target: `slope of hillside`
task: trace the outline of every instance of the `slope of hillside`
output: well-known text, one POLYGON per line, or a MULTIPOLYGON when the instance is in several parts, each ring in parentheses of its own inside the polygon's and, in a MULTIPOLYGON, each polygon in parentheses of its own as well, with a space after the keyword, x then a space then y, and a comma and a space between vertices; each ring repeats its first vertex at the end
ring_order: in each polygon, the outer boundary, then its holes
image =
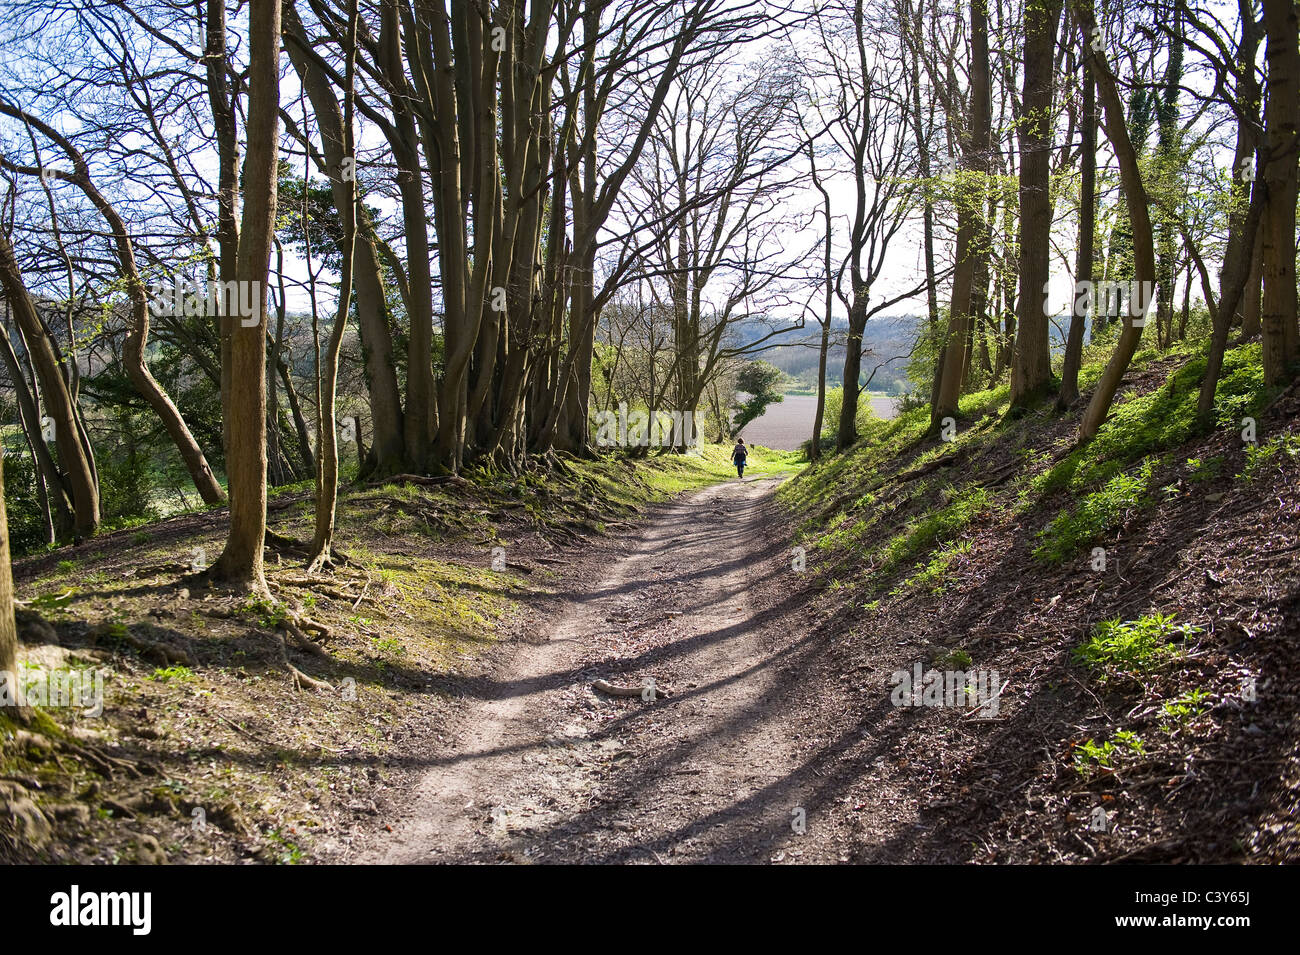
POLYGON ((1007 418, 1005 388, 967 397, 954 441, 924 437, 924 412, 879 425, 858 447, 805 472, 784 487, 779 496, 799 526, 794 542, 807 553, 801 585, 819 652, 807 682, 801 731, 826 742, 815 765, 846 806, 856 861, 1089 862, 1274 861, 1300 858, 1295 817, 1300 788, 1300 709, 1291 690, 1300 660, 1300 461, 1300 392, 1265 393, 1256 344, 1229 352, 1212 434, 1196 435, 1191 427, 1201 355, 1141 353, 1099 438, 1081 449, 1072 444, 1082 406, 1061 417, 1046 407, 1017 419, 1007 418), (963 707, 960 687, 950 699, 923 691, 931 669, 992 676, 963 707), (923 677, 914 697, 898 689, 904 673, 923 677), (1256 419, 1256 442, 1242 440, 1244 418, 1256 419))

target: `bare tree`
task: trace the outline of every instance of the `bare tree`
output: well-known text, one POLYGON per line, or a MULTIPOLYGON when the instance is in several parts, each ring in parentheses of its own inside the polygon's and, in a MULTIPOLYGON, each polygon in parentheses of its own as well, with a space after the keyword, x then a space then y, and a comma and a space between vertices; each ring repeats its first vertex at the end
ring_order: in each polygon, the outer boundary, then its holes
POLYGON ((865 0, 854 0, 822 8, 815 22, 822 48, 810 59, 810 80, 819 98, 815 113, 845 165, 853 185, 853 204, 845 246, 835 273, 835 294, 848 316, 842 404, 837 429, 837 447, 843 450, 857 441, 857 414, 860 397, 864 331, 870 318, 923 291, 925 282, 883 296, 873 289, 883 278, 889 248, 913 214, 919 190, 914 175, 919 160, 909 130, 911 72, 901 54, 901 40, 876 24, 890 22, 883 9, 869 19, 865 0))
POLYGON ((83 446, 79 438, 74 403, 50 340, 21 276, 8 236, 0 233, 0 281, 22 334, 43 393, 45 406, 54 424, 56 447, 71 493, 74 515, 73 531, 80 537, 92 536, 98 529, 100 518, 99 489, 83 446))
POLYGON ((1011 405, 1023 407, 1040 395, 1052 383, 1048 319, 1045 305, 1050 269, 1049 261, 1052 212, 1050 177, 1055 69, 1052 61, 1062 4, 1057 0, 1033 0, 1025 6, 1024 89, 1018 126, 1021 148, 1020 194, 1020 287, 1017 329, 1012 366, 1011 405))
POLYGON ((229 416, 227 466, 230 491, 230 528, 225 548, 213 568, 214 576, 254 592, 267 592, 263 566, 267 498, 265 346, 267 310, 267 278, 276 210, 279 110, 279 54, 281 10, 280 0, 249 0, 250 67, 246 157, 243 173, 244 204, 238 251, 237 280, 251 295, 255 314, 230 323, 232 379, 244 385, 232 391, 227 406, 229 416))
MULTIPOLYGON (((1104 128, 1119 165, 1121 180, 1128 209, 1134 259, 1134 278, 1140 288, 1152 288, 1155 278, 1155 262, 1152 227, 1148 211, 1148 202, 1136 151, 1130 138, 1123 105, 1118 93, 1114 75, 1106 61, 1100 31, 1087 0, 1074 0, 1073 9, 1104 112, 1104 128)), ((1080 440, 1089 440, 1095 436, 1108 415, 1115 394, 1142 336, 1142 310, 1131 296, 1128 303, 1129 315, 1112 356, 1103 372, 1080 426, 1080 440)))

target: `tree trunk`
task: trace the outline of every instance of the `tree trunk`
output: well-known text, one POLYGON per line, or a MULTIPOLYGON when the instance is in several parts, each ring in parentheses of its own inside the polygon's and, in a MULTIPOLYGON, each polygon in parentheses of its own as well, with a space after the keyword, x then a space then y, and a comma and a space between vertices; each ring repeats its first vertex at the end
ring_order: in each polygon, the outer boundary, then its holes
POLYGON ((48 543, 55 543, 71 534, 74 525, 72 505, 57 466, 42 435, 41 418, 37 402, 31 391, 6 329, 0 323, 0 355, 9 373, 16 396, 21 424, 31 450, 39 488, 42 494, 52 537, 48 543))
MULTIPOLYGON (((824 422, 826 387, 826 376, 830 333, 833 315, 834 289, 833 266, 833 229, 832 202, 829 192, 822 183, 815 165, 815 154, 810 142, 807 149, 814 184, 822 196, 825 225, 823 265, 825 286, 823 307, 824 313, 820 322, 820 332, 817 400, 809 455, 810 461, 817 461, 820 457, 821 434, 824 422)), ((932 300, 934 295, 933 274, 928 271, 928 292, 932 300)), ((925 211, 929 214, 929 200, 925 211)), ((927 228, 931 225, 927 219, 927 228)))
POLYGON ((860 392, 859 380, 861 368, 862 344, 866 320, 866 302, 861 290, 855 289, 852 309, 849 316, 849 329, 846 342, 846 350, 842 380, 842 397, 837 439, 837 450, 844 451, 857 441, 856 418, 860 392))
POLYGON ((962 142, 963 168, 968 175, 958 178, 958 221, 948 329, 943 348, 941 373, 932 409, 931 430, 938 429, 945 417, 956 417, 966 361, 966 346, 970 334, 972 299, 978 263, 980 239, 988 232, 984 223, 986 178, 989 171, 991 123, 987 10, 981 2, 970 5, 971 33, 971 104, 970 127, 962 142))
MULTIPOLYGON (((16 667, 17 634, 14 613, 14 593, 5 502, 2 455, 0 455, 0 682, 15 679, 16 667)), ((17 687, 10 685, 10 692, 16 692, 17 687)))
MULTIPOLYGON (((324 365, 319 374, 319 391, 315 526, 308 566, 310 572, 317 572, 332 560, 331 551, 335 527, 339 469, 336 404, 339 359, 351 300, 354 255, 357 233, 357 204, 355 178, 345 176, 341 167, 331 168, 331 181, 336 193, 342 193, 345 202, 341 209, 344 227, 339 295, 334 323, 326 349, 324 365)), ((341 132, 343 141, 335 146, 344 157, 354 157, 353 126, 355 66, 357 47, 357 0, 351 0, 348 12, 348 32, 345 52, 345 104, 341 132)), ((320 104, 327 111, 336 111, 337 106, 331 93, 329 102, 320 104)), ((361 437, 357 433, 356 439, 359 449, 361 437)))
MULTIPOLYGON (((345 233, 355 226, 356 238, 353 268, 356 288, 355 306, 364 359, 371 411, 373 464, 380 474, 393 473, 406 466, 401 397, 395 364, 385 291, 381 279, 374 226, 362 205, 354 211, 347 208, 347 196, 340 187, 349 181, 333 173, 330 178, 332 197, 345 233)), ((311 52, 311 47, 292 3, 284 4, 284 30, 289 41, 285 47, 316 115, 325 163, 329 170, 342 170, 346 159, 350 159, 351 185, 355 185, 355 157, 345 157, 342 145, 342 119, 328 76, 311 52)), ((418 161, 413 171, 398 170, 399 185, 412 175, 418 193, 420 178, 418 161)), ((417 247, 414 255, 427 257, 427 244, 417 247)), ((396 16, 385 10, 393 19, 392 30, 397 43, 396 16)), ((389 40, 385 32, 380 45, 389 40)))
POLYGON ((253 316, 230 322, 233 380, 249 384, 232 392, 229 404, 229 448, 227 464, 230 489, 230 529, 225 547, 213 570, 214 576, 257 593, 266 593, 263 554, 266 527, 267 473, 265 432, 266 286, 276 210, 278 145, 280 0, 249 0, 249 107, 247 129, 247 151, 243 173, 245 198, 239 244, 237 280, 253 301, 253 316))
POLYGON ((1294 0, 1263 0, 1267 66, 1266 145, 1268 161, 1263 170, 1266 201, 1262 220, 1262 259, 1263 293, 1261 313, 1265 383, 1275 386, 1291 380, 1294 362, 1300 355, 1300 328, 1297 324, 1296 253, 1297 160, 1300 143, 1300 40, 1298 34, 1300 15, 1294 0))
POLYGON ((1260 335, 1261 329, 1263 237, 1261 229, 1255 236, 1250 257, 1250 266, 1246 285, 1242 299, 1241 318, 1242 338, 1247 339, 1260 335))
MULTIPOLYGON (((1086 58, 1082 65, 1083 100, 1082 109, 1082 138, 1080 172, 1081 178, 1078 241, 1075 274, 1076 282, 1089 282, 1089 289, 1093 280, 1093 268, 1096 210, 1095 190, 1096 184, 1096 140, 1097 124, 1094 82, 1086 58)), ((1081 365, 1084 330, 1088 309, 1080 305, 1091 299, 1092 295, 1080 296, 1077 283, 1072 304, 1072 315, 1065 352, 1061 385, 1057 403, 1058 410, 1065 411, 1079 399, 1078 376, 1081 365)))
MULTIPOLYGON (((226 0, 207 0, 205 30, 206 38, 204 55, 209 105, 212 114, 218 161, 217 229, 220 280, 224 283, 236 280, 238 245, 238 189, 239 146, 235 98, 229 87, 226 27, 226 0)), ((219 342, 221 375, 220 388, 223 424, 223 451, 229 452, 228 424, 230 419, 228 404, 233 387, 232 380, 230 317, 223 311, 216 319, 219 342)))
POLYGON ((8 235, 0 232, 0 279, 27 346, 28 354, 41 387, 47 412, 54 423, 56 448, 72 496, 74 513, 74 533, 79 537, 89 537, 96 533, 100 519, 98 487, 78 435, 75 409, 63 374, 31 298, 22 280, 8 235))
MULTIPOLYGON (((1095 22, 1091 9, 1080 0, 1076 0, 1075 11, 1081 35, 1103 108, 1104 126, 1113 151, 1119 163, 1122 188, 1128 211, 1132 243, 1135 280, 1141 288, 1150 289, 1154 284, 1155 268, 1153 238, 1146 191, 1142 181, 1137 154, 1129 135, 1123 104, 1116 89, 1115 80, 1101 52, 1092 47, 1095 22)), ((1116 348, 1101 377, 1080 426, 1079 439, 1085 442, 1094 437, 1107 416, 1116 392, 1141 338, 1144 315, 1134 315, 1134 301, 1129 299, 1130 318, 1120 335, 1116 348)))
POLYGON ((1021 150, 1020 177, 1020 258, 1018 328, 1012 363, 1011 406, 1023 409, 1049 388, 1052 380, 1048 316, 1046 310, 1052 212, 1050 176, 1054 74, 1053 55, 1061 4, 1058 0, 1030 3, 1025 10, 1025 37, 1022 112, 1018 126, 1021 150))
MULTIPOLYGON (((1213 404, 1233 316, 1241 297, 1248 289, 1248 276, 1253 270, 1252 264, 1240 256, 1225 259, 1221 282, 1222 293, 1217 308, 1210 300, 1208 287, 1205 293, 1213 325, 1213 330, 1207 360, 1207 366, 1198 397, 1197 419, 1200 427, 1207 428, 1212 424, 1213 404)), ((1262 184, 1257 183, 1254 195, 1240 228, 1241 243, 1247 247, 1254 247, 1265 203, 1262 184)))
POLYGON ((302 463, 305 471, 313 474, 315 470, 315 461, 310 442, 308 429, 298 396, 287 366, 282 359, 278 364, 277 369, 282 383, 286 390, 286 396, 289 403, 291 416, 299 442, 302 463))

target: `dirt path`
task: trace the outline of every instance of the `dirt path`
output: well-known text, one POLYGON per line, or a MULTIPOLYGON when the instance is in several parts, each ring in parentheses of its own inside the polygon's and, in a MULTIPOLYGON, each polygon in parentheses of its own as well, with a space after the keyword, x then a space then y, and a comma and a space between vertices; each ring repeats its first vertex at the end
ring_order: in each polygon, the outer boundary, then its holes
POLYGON ((431 767, 409 793, 395 793, 390 832, 378 831, 354 861, 399 863, 480 861, 559 862, 777 861, 804 856, 809 844, 795 826, 808 812, 789 706, 777 703, 781 648, 787 648, 791 622, 782 618, 780 603, 792 592, 790 557, 771 497, 777 479, 730 480, 659 507, 625 537, 597 544, 586 581, 576 580, 557 614, 539 624, 535 645, 519 647, 484 699, 468 708, 454 751, 427 760, 431 767), (608 698, 590 689, 598 677, 620 684, 663 688, 654 700, 608 698))

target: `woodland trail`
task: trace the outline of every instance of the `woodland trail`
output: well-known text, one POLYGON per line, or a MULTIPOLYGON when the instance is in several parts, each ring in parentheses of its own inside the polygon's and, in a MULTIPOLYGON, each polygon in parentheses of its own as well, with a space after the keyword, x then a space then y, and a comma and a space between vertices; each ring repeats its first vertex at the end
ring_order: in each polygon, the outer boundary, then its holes
POLYGON ((789 653, 792 622, 781 614, 794 588, 790 552, 771 497, 779 478, 727 481, 655 507, 630 532, 591 545, 597 551, 564 572, 567 584, 557 612, 539 621, 459 722, 459 737, 446 754, 430 754, 423 775, 404 792, 393 792, 387 828, 355 837, 353 861, 390 863, 523 862, 747 862, 836 856, 829 845, 814 851, 813 832, 799 832, 810 787, 821 782, 801 764, 792 706, 779 689, 794 676, 779 658, 789 653), (628 687, 654 683, 668 692, 652 700, 603 696, 591 688, 597 678, 628 687))

